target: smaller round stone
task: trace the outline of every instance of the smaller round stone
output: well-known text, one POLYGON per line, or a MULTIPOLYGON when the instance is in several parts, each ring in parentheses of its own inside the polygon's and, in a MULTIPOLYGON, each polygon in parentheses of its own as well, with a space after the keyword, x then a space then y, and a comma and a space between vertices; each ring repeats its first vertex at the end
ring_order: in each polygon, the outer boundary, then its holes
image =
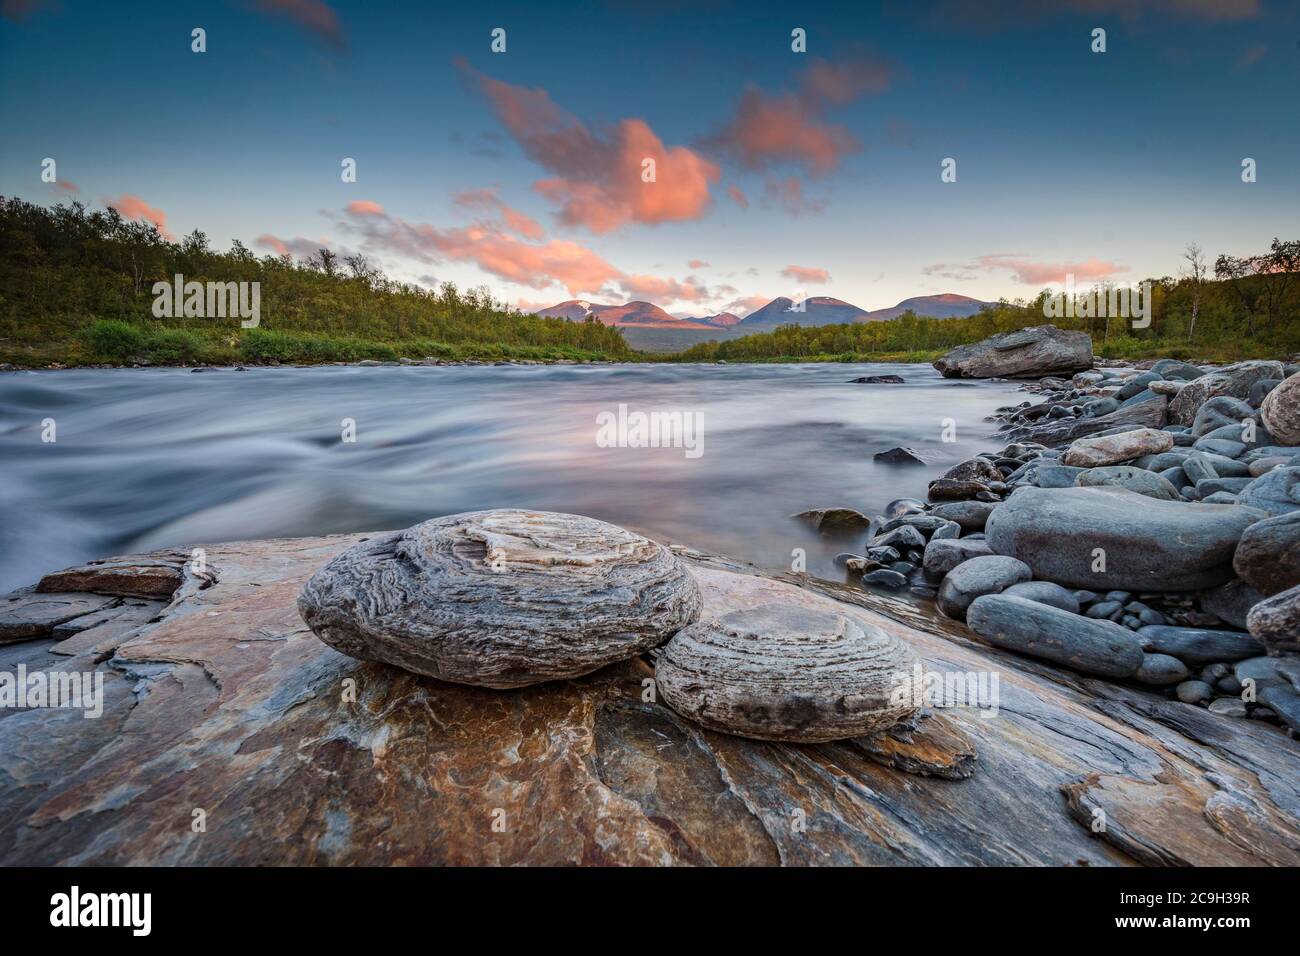
POLYGON ((663 698, 676 712, 712 730, 755 739, 800 742, 820 742, 884 731, 917 711, 912 695, 896 693, 903 683, 913 680, 914 655, 906 645, 879 628, 848 616, 784 605, 766 605, 700 621, 678 632, 662 650, 656 664, 656 679, 663 698))

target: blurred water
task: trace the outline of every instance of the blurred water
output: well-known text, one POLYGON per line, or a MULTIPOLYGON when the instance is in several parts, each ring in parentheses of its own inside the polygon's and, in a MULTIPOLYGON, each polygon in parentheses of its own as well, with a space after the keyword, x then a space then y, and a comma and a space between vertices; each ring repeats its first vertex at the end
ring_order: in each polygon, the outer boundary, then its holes
POLYGON ((40 574, 91 558, 150 548, 240 539, 399 528, 439 514, 516 505, 591 515, 770 567, 788 567, 792 548, 807 548, 811 572, 835 578, 829 559, 844 546, 820 541, 787 516, 812 507, 844 505, 875 514, 891 498, 920 494, 939 470, 989 446, 987 414, 1023 398, 1008 384, 945 381, 929 366, 822 364, 309 368, 73 370, 0 374, 0 592, 33 582, 40 574), (688 460, 681 448, 600 448, 596 442, 596 415, 621 403, 635 410, 679 410, 704 414, 703 456, 688 460), (914 446, 934 463, 928 468, 876 465, 871 454, 896 445, 914 446), (901 374, 904 385, 849 385, 854 376, 901 374), (942 419, 956 419, 958 442, 941 442, 942 419), (340 421, 356 420, 357 442, 342 443, 340 421), (41 421, 55 419, 57 442, 41 442, 41 421))

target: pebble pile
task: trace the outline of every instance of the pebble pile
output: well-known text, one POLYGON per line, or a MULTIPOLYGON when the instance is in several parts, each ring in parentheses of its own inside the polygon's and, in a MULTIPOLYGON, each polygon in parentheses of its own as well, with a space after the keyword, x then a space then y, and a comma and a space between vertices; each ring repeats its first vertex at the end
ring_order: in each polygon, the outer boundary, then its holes
MULTIPOLYGON (((1254 360, 1213 370, 1168 358, 1134 367, 1094 368, 1025 385, 1041 399, 998 410, 1003 445, 955 466, 930 483, 925 497, 893 500, 878 517, 859 516, 867 529, 861 547, 838 556, 851 580, 935 600, 941 613, 962 621, 989 643, 1079 671, 1165 689, 1169 696, 1225 714, 1274 722, 1300 733, 1300 558, 1300 365, 1254 360)), ((903 460, 900 454, 880 453, 879 462, 903 460)), ((841 514, 836 526, 851 527, 857 522, 841 514)))

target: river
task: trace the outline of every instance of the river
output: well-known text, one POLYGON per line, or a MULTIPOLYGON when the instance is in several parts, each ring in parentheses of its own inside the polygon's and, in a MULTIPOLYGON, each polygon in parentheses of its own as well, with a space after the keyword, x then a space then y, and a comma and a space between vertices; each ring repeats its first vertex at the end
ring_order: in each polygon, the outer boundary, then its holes
POLYGON ((806 549, 809 572, 835 579, 831 558, 844 547, 821 540, 788 516, 821 506, 848 506, 872 515, 897 496, 918 496, 942 469, 991 446, 993 409, 1024 400, 1013 384, 943 380, 930 366, 876 364, 722 365, 637 364, 594 366, 345 367, 217 369, 92 369, 0 373, 0 592, 32 583, 44 572, 111 554, 216 541, 400 528, 430 517, 480 508, 523 507, 586 514, 772 568, 789 568, 794 548, 806 549), (682 447, 604 447, 597 439, 601 412, 617 413, 621 403, 631 412, 678 411, 703 424, 698 456, 682 447), (915 447, 931 467, 877 465, 871 455, 897 445, 915 447), (849 384, 852 377, 901 374, 905 384, 849 384), (942 441, 945 418, 954 420, 956 441, 942 441), (354 422, 355 441, 344 441, 344 418, 354 422))

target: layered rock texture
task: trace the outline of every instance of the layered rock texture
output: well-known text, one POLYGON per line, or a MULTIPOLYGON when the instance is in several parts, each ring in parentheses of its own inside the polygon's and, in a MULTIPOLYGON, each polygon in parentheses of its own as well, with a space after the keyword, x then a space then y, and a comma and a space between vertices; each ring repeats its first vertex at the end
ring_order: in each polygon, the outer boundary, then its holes
POLYGON ((677 633, 656 658, 656 681, 665 700, 675 711, 706 727, 755 739, 801 742, 823 742, 883 731, 912 716, 919 708, 908 699, 900 703, 890 699, 901 678, 910 675, 916 660, 906 645, 882 629, 847 616, 781 604, 772 604, 700 621, 677 633))
POLYGON ((395 665, 443 680, 496 688, 509 688, 582 675, 658 646, 699 615, 700 597, 694 580, 667 548, 622 528, 582 516, 506 509, 446 516, 364 541, 328 563, 307 582, 297 604, 305 621, 324 642, 352 657, 395 665))
MULTIPOLYGON (((998 676, 997 709, 930 707, 889 733, 826 744, 766 743, 714 732, 681 717, 653 695, 653 665, 644 654, 575 679, 504 691, 451 683, 347 656, 318 641, 298 614, 296 599, 308 579, 337 554, 383 536, 351 535, 207 546, 208 579, 187 571, 176 595, 121 631, 79 641, 94 628, 65 618, 66 630, 0 646, 0 671, 96 670, 104 675, 104 713, 98 720, 60 709, 0 709, 0 864, 191 864, 1094 865, 1297 865, 1300 855, 1300 750, 1274 726, 1220 715, 1140 688, 1081 675, 976 642, 960 624, 922 616, 915 607, 847 587, 769 578, 697 553, 678 553, 698 583, 705 618, 775 603, 849 617, 909 644, 927 673, 998 676), (1092 832, 1097 810, 1105 813, 1105 832, 1092 832)), ((1242 677, 1258 675, 1258 660, 1241 662, 1242 677)), ((1263 691, 1283 686, 1274 667, 1263 691)))

